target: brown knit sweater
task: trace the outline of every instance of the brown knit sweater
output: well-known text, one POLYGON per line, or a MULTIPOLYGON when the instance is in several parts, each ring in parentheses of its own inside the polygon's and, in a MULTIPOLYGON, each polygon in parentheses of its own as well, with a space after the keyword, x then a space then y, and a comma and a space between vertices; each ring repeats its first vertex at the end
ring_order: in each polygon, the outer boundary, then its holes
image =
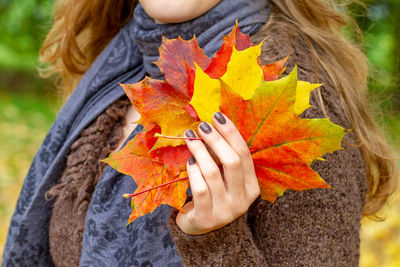
POLYGON ((57 185, 51 188, 47 193, 47 197, 55 199, 49 225, 49 242, 50 252, 55 266, 62 267, 78 266, 80 260, 84 227, 87 210, 96 185, 106 164, 99 161, 104 158, 112 151, 116 149, 123 136, 123 127, 125 124, 125 115, 130 105, 129 100, 125 97, 116 101, 112 104, 93 122, 85 129, 71 146, 67 160, 65 169, 57 185))
MULTIPOLYGON (((358 149, 346 144, 355 142, 353 132, 345 136, 342 146, 346 149, 325 155, 326 161, 316 161, 312 166, 333 189, 314 189, 301 192, 288 191, 273 204, 259 198, 253 203, 248 212, 223 228, 201 235, 189 235, 182 232, 175 223, 177 211, 173 211, 169 220, 170 234, 185 265, 190 266, 358 266, 360 241, 359 236, 361 215, 367 189, 364 162, 358 149)), ((320 89, 326 111, 333 122, 349 129, 351 126, 338 100, 338 96, 325 73, 320 68, 318 80, 315 76, 315 71, 312 67, 312 63, 301 37, 294 35, 289 26, 269 29, 269 37, 263 46, 262 63, 269 63, 290 55, 286 75, 297 63, 299 79, 311 82, 321 82, 325 84, 320 89)), ((72 218, 63 223, 61 218, 57 222, 64 225, 51 224, 50 243, 52 248, 52 255, 55 262, 61 262, 71 256, 71 248, 58 253, 54 250, 68 234, 60 234, 68 224, 77 225, 72 218)), ((324 117, 321 109, 317 103, 317 95, 314 91, 310 101, 313 106, 301 116, 305 118, 324 117)), ((74 255, 75 259, 70 266, 77 265, 80 256, 81 230, 67 244, 75 244, 74 255)), ((65 209, 64 218, 71 218, 72 210, 65 209)), ((68 203, 59 205, 76 205, 77 200, 68 203)), ((80 214, 84 214, 87 210, 80 210, 80 214)), ((99 177, 101 168, 95 176, 99 177)), ((54 211, 63 209, 58 206, 54 211)), ((82 215, 78 220, 85 220, 82 215)), ((56 220, 52 215, 52 222, 56 220)))

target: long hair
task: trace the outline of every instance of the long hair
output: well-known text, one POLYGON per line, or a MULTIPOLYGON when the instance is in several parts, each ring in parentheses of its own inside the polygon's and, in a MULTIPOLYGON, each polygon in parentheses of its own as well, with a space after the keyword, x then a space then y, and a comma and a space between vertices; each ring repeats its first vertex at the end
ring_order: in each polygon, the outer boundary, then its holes
MULTIPOLYGON (((348 16, 338 11, 332 0, 270 0, 272 8, 272 15, 268 22, 268 29, 288 27, 302 38, 317 69, 318 63, 328 75, 331 83, 336 89, 343 107, 351 123, 357 140, 357 144, 365 161, 367 169, 368 192, 363 215, 368 216, 373 215, 380 210, 388 198, 394 191, 397 185, 397 178, 396 165, 390 149, 385 140, 383 133, 377 125, 367 102, 368 89, 367 85, 368 67, 367 59, 359 47, 346 39, 341 30, 350 21, 348 16)), ((103 1, 87 0, 76 1, 68 0, 57 0, 54 12, 54 25, 48 34, 40 53, 42 62, 48 63, 48 69, 42 69, 42 74, 46 77, 56 73, 58 79, 58 87, 66 94, 70 93, 90 65, 118 31, 131 17, 137 1, 127 0, 107 0, 103 1)))
POLYGON ((45 39, 43 46, 40 51, 40 61, 47 65, 39 69, 40 74, 44 79, 55 75, 56 87, 59 88, 64 99, 69 95, 79 82, 82 76, 105 47, 116 34, 123 25, 127 23, 132 16, 134 8, 138 1, 136 0, 106 0, 102 1, 90 0, 82 0, 78 1, 70 0, 57 0, 55 4, 53 14, 54 24, 45 39))

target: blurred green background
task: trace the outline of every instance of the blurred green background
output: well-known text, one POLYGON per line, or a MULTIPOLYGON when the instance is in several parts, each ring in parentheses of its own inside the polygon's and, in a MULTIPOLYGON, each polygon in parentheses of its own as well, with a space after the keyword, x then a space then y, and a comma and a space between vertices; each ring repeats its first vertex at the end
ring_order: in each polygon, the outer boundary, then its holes
MULTIPOLYGON (((51 82, 39 78, 37 72, 38 60, 38 51, 45 36, 50 28, 53 0, 0 0, 0 152, 0 258, 2 254, 10 219, 24 178, 33 157, 61 106, 61 102, 51 82)), ((370 61, 374 78, 370 79, 371 101, 376 104, 379 124, 384 127, 395 151, 399 152, 400 136, 400 89, 399 85, 400 61, 400 0, 365 0, 366 9, 354 5, 350 6, 355 18, 364 34, 364 50, 370 61)), ((387 219, 383 222, 373 222, 363 219, 361 250, 361 266, 400 266, 400 194, 396 193, 381 214, 387 219)))

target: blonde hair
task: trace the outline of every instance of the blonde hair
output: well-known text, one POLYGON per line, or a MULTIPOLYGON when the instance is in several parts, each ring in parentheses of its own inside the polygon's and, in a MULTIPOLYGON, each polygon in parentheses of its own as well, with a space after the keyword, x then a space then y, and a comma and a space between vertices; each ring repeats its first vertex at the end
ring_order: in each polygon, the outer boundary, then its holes
MULTIPOLYGON (((388 198, 394 191, 397 185, 397 175, 395 161, 382 133, 371 113, 367 101, 367 86, 368 66, 366 57, 360 49, 345 38, 341 30, 349 20, 347 16, 335 10, 336 5, 332 1, 306 0, 271 0, 274 15, 268 20, 268 27, 274 28, 283 25, 290 26, 304 41, 316 66, 318 62, 327 73, 333 86, 337 91, 342 105, 351 123, 358 142, 358 146, 367 166, 368 193, 363 215, 368 216, 376 214, 382 207, 388 198)), ((131 16, 137 1, 125 0, 106 0, 100 3, 94 0, 82 0, 77 2, 70 0, 58 0, 55 7, 54 16, 55 23, 48 35, 40 52, 42 62, 48 63, 49 67, 42 70, 42 74, 46 77, 56 73, 58 77, 58 87, 67 94, 71 92, 90 65, 106 45, 131 16)))

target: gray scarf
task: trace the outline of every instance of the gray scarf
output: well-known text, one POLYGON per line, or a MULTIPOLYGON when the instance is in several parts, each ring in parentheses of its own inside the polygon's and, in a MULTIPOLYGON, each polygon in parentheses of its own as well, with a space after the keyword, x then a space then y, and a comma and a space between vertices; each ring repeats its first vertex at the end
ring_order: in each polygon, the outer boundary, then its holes
MULTIPOLYGON (((212 57, 222 44, 222 36, 230 32, 237 18, 241 31, 248 34, 255 34, 270 16, 266 0, 223 0, 211 10, 199 17, 185 23, 158 25, 148 16, 140 5, 136 7, 133 18, 112 40, 88 70, 58 115, 35 157, 24 182, 10 226, 1 266, 53 266, 49 251, 48 226, 52 210, 51 203, 44 199, 45 192, 55 185, 63 172, 71 144, 87 126, 113 102, 125 94, 118 83, 135 83, 141 80, 146 73, 153 77, 162 78, 162 75, 152 62, 157 59, 162 36, 175 39, 179 34, 183 39, 190 39, 195 34, 206 55, 212 57)), ((129 200, 120 197, 128 191, 133 192, 137 186, 131 177, 119 173, 107 165, 93 194, 87 213, 82 247, 81 266, 183 266, 180 258, 165 226, 170 212, 170 207, 164 205, 158 208, 152 213, 137 219, 129 225, 125 226, 131 211, 129 200)), ((132 138, 144 128, 139 124, 127 140, 132 138)))

